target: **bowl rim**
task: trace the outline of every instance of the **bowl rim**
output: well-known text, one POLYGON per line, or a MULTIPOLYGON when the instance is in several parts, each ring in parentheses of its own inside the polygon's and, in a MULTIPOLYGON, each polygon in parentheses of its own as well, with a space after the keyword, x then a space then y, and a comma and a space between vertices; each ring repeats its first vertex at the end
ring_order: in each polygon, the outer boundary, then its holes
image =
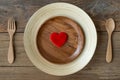
MULTIPOLYGON (((92 24, 93 27, 94 25, 95 37, 95 45, 94 43, 95 49, 94 47, 93 53, 88 62, 83 66, 80 70, 83 69, 83 67, 84 67, 89 63, 92 58, 96 48, 97 42, 97 32, 94 24, 92 20, 87 14, 88 13, 86 13, 81 9, 80 8, 68 3, 59 2, 57 3, 52 3, 45 6, 39 9, 43 9, 45 7, 56 5, 64 5, 71 6, 75 7, 79 9, 88 17, 92 24)), ((29 20, 26 26, 25 32, 24 35, 24 44, 25 50, 29 58, 36 67, 40 69, 41 71, 40 66, 39 68, 37 64, 36 66, 36 63, 31 59, 33 58, 29 55, 29 51, 27 51, 26 46, 27 48, 28 44, 26 44, 27 39, 26 41, 27 37, 26 39, 27 30, 27 26, 28 28, 30 21, 33 19, 31 18, 35 18, 33 16, 37 14, 39 10, 38 11, 37 10, 29 20)), ((57 74, 46 72, 46 70, 41 70, 43 71, 49 74, 55 75, 58 76, 63 76, 75 73, 75 72, 80 71, 78 69, 77 71, 70 73, 63 74, 57 73, 57 74)), ((85 40, 85 42, 86 42, 86 41, 85 40)))

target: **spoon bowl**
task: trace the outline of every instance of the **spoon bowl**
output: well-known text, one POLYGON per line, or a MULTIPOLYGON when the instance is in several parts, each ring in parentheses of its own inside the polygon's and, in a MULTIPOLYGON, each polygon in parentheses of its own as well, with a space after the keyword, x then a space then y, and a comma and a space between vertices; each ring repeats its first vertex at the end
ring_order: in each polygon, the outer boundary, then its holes
POLYGON ((115 27, 115 23, 113 19, 112 18, 108 18, 110 19, 107 19, 105 24, 107 32, 110 33, 112 33, 114 31, 115 27))

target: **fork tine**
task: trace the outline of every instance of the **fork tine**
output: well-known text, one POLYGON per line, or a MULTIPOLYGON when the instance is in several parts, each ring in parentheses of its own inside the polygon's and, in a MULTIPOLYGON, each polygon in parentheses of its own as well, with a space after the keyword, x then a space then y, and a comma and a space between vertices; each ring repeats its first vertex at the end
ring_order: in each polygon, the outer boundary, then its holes
POLYGON ((10 18, 10 31, 12 28, 12 18, 10 18))
POLYGON ((11 28, 11 18, 9 18, 8 23, 8 30, 12 29, 11 28))
POLYGON ((11 29, 13 30, 14 29, 14 25, 13 18, 11 18, 11 29))
POLYGON ((9 31, 10 23, 10 19, 8 19, 8 29, 9 31))
POLYGON ((11 18, 13 17, 9 18, 8 23, 8 29, 11 30, 15 27, 13 27, 14 25, 13 18, 11 18))
POLYGON ((12 18, 12 29, 15 30, 15 21, 13 17, 12 18))
POLYGON ((16 30, 16 27, 14 17, 13 20, 13 29, 16 30))
POLYGON ((16 27, 14 18, 12 17, 8 19, 8 30, 12 30, 14 33, 16 31, 16 27))

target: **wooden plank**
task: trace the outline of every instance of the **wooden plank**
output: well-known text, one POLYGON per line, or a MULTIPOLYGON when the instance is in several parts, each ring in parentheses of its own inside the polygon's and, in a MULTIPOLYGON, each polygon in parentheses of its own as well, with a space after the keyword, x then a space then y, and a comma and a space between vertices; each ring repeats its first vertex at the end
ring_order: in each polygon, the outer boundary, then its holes
MULTIPOLYGON (((7 29, 7 21, 10 16, 14 16, 17 22, 17 28, 18 26, 17 32, 24 32, 25 27, 27 22, 32 14, 37 10, 43 6, 50 3, 62 1, 60 0, 33 0, 35 1, 29 0, 10 0, 12 1, 6 0, 0 0, 0 20, 1 18, 0 23, 0 32, 7 32, 6 27, 7 29)), ((98 31, 105 31, 105 29, 104 24, 106 19, 110 17, 114 18, 116 23, 116 31, 120 31, 120 7, 119 3, 120 5, 120 0, 61 0, 64 2, 71 3, 79 7, 80 7, 88 13, 93 20, 95 24, 98 31)))
MULTIPOLYGON (((0 66, 33 66, 32 64, 28 58, 25 52, 23 44, 23 33, 17 33, 15 36, 15 42, 16 50, 15 48, 16 54, 16 58, 15 63, 11 65, 9 63, 8 65, 7 58, 7 54, 9 39, 9 37, 7 33, 1 33, 0 36, 0 66)), ((113 42, 114 40, 113 47, 113 51, 114 55, 113 62, 111 64, 107 64, 105 61, 105 54, 107 43, 107 36, 106 32, 98 32, 98 43, 96 51, 92 61, 90 62, 91 64, 91 66, 97 66, 95 67, 104 66, 108 67, 119 66, 116 69, 118 68, 119 70, 120 54, 119 56, 120 48, 120 37, 118 37, 120 34, 120 32, 114 32, 113 35, 113 42)))
POLYGON ((34 67, 0 67, 0 80, 34 80, 32 79, 37 80, 49 80, 47 79, 52 80, 119 80, 120 78, 120 68, 117 68, 116 70, 116 66, 111 67, 107 67, 106 65, 106 67, 100 66, 96 67, 98 66, 91 66, 87 67, 80 71, 74 74, 66 76, 61 77, 49 75, 41 71, 34 67))

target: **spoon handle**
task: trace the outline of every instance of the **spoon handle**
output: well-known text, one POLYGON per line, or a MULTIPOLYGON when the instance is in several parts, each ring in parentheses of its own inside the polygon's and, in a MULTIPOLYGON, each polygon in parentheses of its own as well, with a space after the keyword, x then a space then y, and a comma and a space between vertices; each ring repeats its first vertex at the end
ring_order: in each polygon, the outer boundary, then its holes
POLYGON ((108 42, 106 55, 106 62, 109 63, 112 61, 112 44, 111 39, 111 35, 109 35, 108 38, 108 42))

